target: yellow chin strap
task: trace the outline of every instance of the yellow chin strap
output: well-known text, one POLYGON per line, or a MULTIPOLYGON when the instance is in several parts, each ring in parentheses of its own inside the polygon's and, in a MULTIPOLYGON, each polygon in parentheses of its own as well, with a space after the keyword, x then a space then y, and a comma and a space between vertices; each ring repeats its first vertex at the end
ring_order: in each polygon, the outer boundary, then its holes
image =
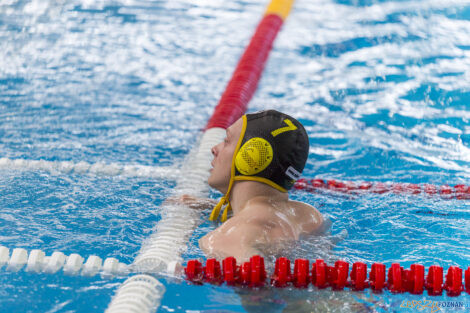
POLYGON ((219 215, 223 205, 227 204, 225 208, 224 209, 221 219, 220 218, 221 222, 225 222, 227 219, 228 211, 231 210, 231 206, 230 203, 226 197, 227 196, 223 196, 219 202, 213 209, 209 218, 210 221, 216 221, 216 220, 219 215))
POLYGON ((222 197, 217 205, 213 209, 209 218, 210 221, 216 221, 218 217, 223 206, 226 205, 221 218, 221 222, 227 221, 228 211, 232 209, 229 201, 230 193, 234 183, 235 177, 235 162, 236 156, 239 150, 244 137, 247 125, 247 120, 246 115, 243 115, 242 118, 243 123, 241 133, 237 143, 237 145, 232 158, 231 170, 231 174, 229 184, 226 194, 222 197))

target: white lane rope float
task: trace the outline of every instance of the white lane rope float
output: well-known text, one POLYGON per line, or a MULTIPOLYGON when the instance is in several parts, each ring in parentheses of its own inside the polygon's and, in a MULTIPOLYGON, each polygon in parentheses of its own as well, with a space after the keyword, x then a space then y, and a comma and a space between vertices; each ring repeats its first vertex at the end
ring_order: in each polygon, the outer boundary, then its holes
POLYGON ((54 274, 62 269, 64 274, 71 276, 81 275, 82 276, 92 277, 100 273, 103 278, 112 278, 116 276, 123 276, 128 274, 133 269, 128 265, 120 262, 115 258, 109 257, 104 260, 96 255, 89 256, 86 261, 84 257, 80 256, 79 254, 73 253, 68 256, 58 250, 54 252, 48 257, 44 251, 37 249, 31 250, 28 254, 28 251, 22 248, 14 248, 10 256, 10 249, 0 245, 0 269, 4 267, 8 271, 13 272, 17 272, 24 268, 25 272, 38 273, 54 274))
POLYGON ((94 163, 90 163, 83 161, 78 162, 64 161, 31 160, 21 159, 12 159, 4 157, 0 159, 0 169, 26 171, 30 170, 35 171, 39 170, 55 174, 70 174, 74 173, 79 174, 87 174, 103 176, 124 176, 129 177, 174 180, 178 177, 179 171, 178 167, 168 166, 159 167, 153 166, 139 165, 112 163, 108 164, 100 162, 94 163))

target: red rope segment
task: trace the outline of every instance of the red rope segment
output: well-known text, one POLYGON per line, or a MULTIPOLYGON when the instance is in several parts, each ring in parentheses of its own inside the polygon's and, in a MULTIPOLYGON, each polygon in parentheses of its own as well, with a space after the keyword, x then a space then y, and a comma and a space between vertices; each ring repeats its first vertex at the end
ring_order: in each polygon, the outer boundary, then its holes
POLYGON ((248 103, 256 90, 260 78, 274 40, 282 25, 283 21, 277 14, 269 14, 263 18, 257 28, 255 33, 240 60, 220 100, 206 126, 206 130, 215 127, 227 128, 243 115, 247 109, 248 103))
POLYGON ((360 262, 353 263, 351 272, 349 272, 349 263, 338 259, 332 267, 328 265, 321 259, 315 260, 310 267, 308 259, 296 259, 292 273, 290 260, 283 257, 277 259, 275 263, 275 269, 268 282, 263 258, 257 255, 250 258, 250 261, 238 265, 234 257, 228 257, 222 261, 222 267, 216 259, 207 259, 205 267, 199 260, 189 260, 185 269, 186 279, 197 284, 202 284, 206 282, 219 285, 223 283, 234 286, 257 287, 262 287, 268 284, 274 287, 282 288, 291 286, 297 288, 307 288, 309 284, 321 289, 330 287, 334 290, 342 290, 346 287, 350 289, 360 291, 370 287, 373 292, 380 292, 386 288, 393 293, 401 293, 408 292, 412 294, 421 294, 426 290, 430 296, 441 295, 445 289, 448 296, 459 296, 464 290, 470 295, 470 267, 465 270, 463 282, 462 281, 463 272, 461 268, 454 266, 449 267, 444 281, 443 268, 435 265, 429 267, 427 276, 425 276, 425 267, 420 264, 412 264, 409 269, 403 269, 399 263, 393 263, 387 272, 385 265, 380 263, 373 263, 367 280, 367 264, 360 262))
POLYGON ((381 194, 389 192, 392 192, 396 194, 413 194, 415 195, 424 193, 430 195, 439 194, 442 198, 449 199, 453 198, 461 200, 470 199, 470 186, 461 184, 456 185, 452 187, 448 185, 437 186, 428 184, 424 184, 420 185, 407 183, 394 183, 388 184, 380 182, 373 183, 371 182, 356 183, 348 181, 344 182, 336 180, 325 180, 317 178, 313 179, 299 179, 294 185, 294 189, 312 192, 321 189, 345 193, 356 193, 354 194, 369 192, 381 194))

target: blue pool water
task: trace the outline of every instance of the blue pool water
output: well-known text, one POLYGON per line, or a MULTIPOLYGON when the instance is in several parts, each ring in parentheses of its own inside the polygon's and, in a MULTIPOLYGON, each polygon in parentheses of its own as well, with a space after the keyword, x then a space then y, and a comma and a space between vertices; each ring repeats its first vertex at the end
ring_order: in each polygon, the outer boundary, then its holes
MULTIPOLYGON (((265 1, 206 1, 78 0, 62 1, 40 0, 6 0, 0 2, 0 158, 35 160, 178 167, 195 143, 266 6, 265 1)), ((470 0, 415 0, 387 1, 365 0, 298 0, 276 42, 258 90, 250 105, 250 111, 274 107, 302 120, 310 136, 310 156, 303 176, 358 181, 402 182, 439 184, 470 184, 470 0)), ((0 244, 9 248, 42 249, 49 255, 54 251, 115 258, 130 264, 160 217, 159 206, 174 186, 174 180, 116 175, 46 171, 29 167, 21 168, 1 167, 0 172, 0 244)), ((343 259, 349 262, 399 262, 406 268, 413 264, 469 267, 470 263, 470 202, 432 197, 390 194, 350 196, 328 192, 317 193, 291 192, 291 198, 311 203, 332 220, 331 234, 302 241, 288 253, 293 257, 343 259)), ((224 286, 199 286, 164 280, 167 291, 157 312, 326 312, 412 311, 399 306, 403 300, 431 299, 427 295, 401 295, 309 290, 238 290, 224 286)), ((103 312, 125 277, 110 279, 63 276, 0 270, 0 312, 103 312)), ((184 259, 203 257, 196 240, 215 227, 204 221, 190 240, 184 259)), ((470 295, 462 294, 459 298, 435 297, 435 301, 458 300, 470 304, 470 295)))

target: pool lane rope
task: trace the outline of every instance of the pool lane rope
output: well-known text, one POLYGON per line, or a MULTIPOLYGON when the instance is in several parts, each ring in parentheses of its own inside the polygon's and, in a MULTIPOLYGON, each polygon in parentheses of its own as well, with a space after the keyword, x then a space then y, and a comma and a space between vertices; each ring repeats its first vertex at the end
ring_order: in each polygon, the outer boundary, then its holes
POLYGON ((267 276, 263 258, 257 255, 250 258, 250 261, 238 265, 234 257, 225 258, 222 262, 222 266, 216 259, 208 259, 204 267, 199 260, 189 260, 184 270, 187 280, 199 284, 204 282, 218 285, 225 283, 230 286, 257 288, 268 286, 279 288, 291 287, 296 288, 306 288, 313 286, 319 289, 324 289, 329 287, 333 290, 343 290, 347 288, 356 291, 361 291, 368 288, 377 293, 387 289, 393 293, 402 293, 421 294, 426 290, 429 296, 442 295, 444 290, 448 296, 457 297, 464 291, 470 295, 470 266, 464 271, 456 266, 449 266, 444 280, 444 272, 442 267, 437 265, 430 266, 426 276, 424 266, 420 264, 412 264, 409 269, 405 269, 398 263, 392 263, 388 270, 383 263, 373 263, 367 276, 367 264, 362 262, 353 263, 350 271, 350 263, 340 260, 336 261, 333 266, 329 266, 321 259, 315 260, 310 267, 309 259, 295 259, 293 270, 289 259, 282 257, 276 260, 273 275, 267 276))
MULTIPOLYGON (((222 96, 206 126, 200 142, 190 153, 172 192, 172 196, 176 197, 183 194, 188 194, 199 197, 207 197, 209 189, 207 182, 209 174, 212 147, 222 141, 225 136, 225 129, 243 115, 256 89, 274 40, 290 10, 294 0, 273 0, 268 6, 264 15, 242 56, 222 96)), ((162 285, 156 285, 153 277, 148 274, 166 272, 174 273, 176 265, 182 262, 181 254, 186 250, 188 240, 193 231, 198 225, 199 213, 183 205, 178 205, 166 201, 161 207, 161 220, 157 223, 154 233, 144 243, 133 264, 138 271, 146 274, 140 276, 149 280, 140 280, 141 288, 127 288, 127 281, 120 287, 106 310, 107 313, 124 312, 152 312, 156 310, 165 291, 162 285)))
MULTIPOLYGON (((132 271, 132 267, 120 262, 115 258, 106 258, 103 263, 101 258, 95 255, 89 256, 85 262, 83 257, 78 254, 74 253, 67 256, 63 253, 58 251, 53 252, 51 256, 46 256, 44 251, 36 249, 29 252, 22 248, 17 248, 13 249, 11 256, 7 247, 0 246, 0 270, 4 267, 8 271, 13 272, 17 272, 24 268, 27 273, 38 273, 53 274, 57 273, 62 269, 64 274, 70 276, 75 276, 79 275, 87 277, 91 277, 100 274, 103 279, 111 279, 117 276, 123 276, 128 274, 132 271)), ((117 294, 118 300, 117 305, 124 307, 131 303, 136 310, 131 312, 143 312, 157 303, 158 295, 164 293, 164 286, 154 277, 147 275, 134 275, 122 284, 117 294), (128 295, 133 294, 137 289, 141 297, 140 299, 129 298, 128 295)), ((129 312, 125 310, 123 312, 129 312)))
POLYGON ((342 193, 351 194, 374 193, 378 194, 391 193, 406 195, 417 195, 424 194, 430 196, 438 195, 444 199, 449 199, 466 200, 470 199, 470 185, 458 184, 454 186, 444 185, 438 186, 430 184, 426 184, 396 183, 368 182, 357 183, 349 181, 329 180, 319 179, 321 178, 307 179, 298 179, 294 185, 294 189, 299 190, 304 190, 310 192, 314 192, 324 190, 328 190, 342 193))
POLYGON ((31 160, 21 159, 13 159, 2 157, 4 158, 0 158, 0 169, 15 170, 23 171, 26 170, 36 170, 45 171, 54 174, 58 173, 69 174, 87 174, 103 176, 115 176, 140 177, 156 179, 176 180, 180 171, 175 167, 170 166, 166 167, 161 167, 141 165, 126 164, 112 163, 108 164, 100 162, 94 163, 90 163, 83 161, 78 162, 64 161, 31 160))
POLYGON ((103 278, 112 278, 116 276, 122 276, 128 274, 131 269, 128 265, 120 262, 115 258, 110 257, 103 260, 99 257, 95 255, 90 255, 84 263, 85 258, 75 253, 67 255, 59 251, 54 252, 48 257, 44 251, 37 249, 31 250, 28 254, 28 251, 22 248, 14 248, 10 256, 10 250, 6 247, 0 245, 0 270, 4 267, 8 271, 17 272, 24 268, 25 272, 36 273, 56 274, 61 268, 64 274, 71 276, 80 275, 90 277, 100 273, 103 278))

